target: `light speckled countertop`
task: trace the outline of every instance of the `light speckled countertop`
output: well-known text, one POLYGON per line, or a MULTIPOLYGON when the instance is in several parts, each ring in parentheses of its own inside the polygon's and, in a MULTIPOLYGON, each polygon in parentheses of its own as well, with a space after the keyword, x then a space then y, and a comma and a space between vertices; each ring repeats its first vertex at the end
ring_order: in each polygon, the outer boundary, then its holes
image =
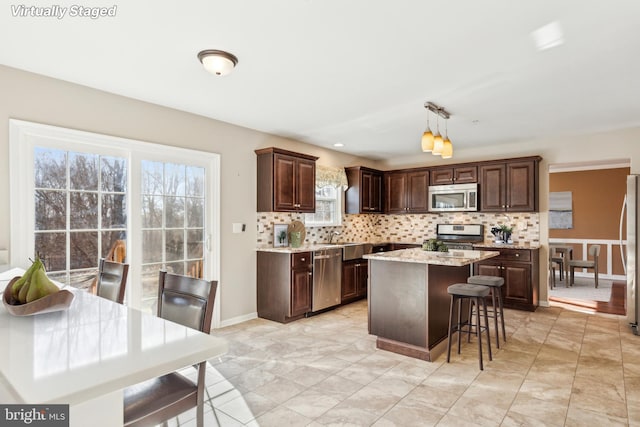
POLYGON ((364 255, 363 258, 372 260, 391 261, 418 263, 452 266, 464 266, 476 262, 491 258, 499 255, 498 251, 455 250, 447 252, 443 252, 425 251, 420 248, 409 249, 364 255))
MULTIPOLYGON (((305 245, 295 248, 289 246, 284 247, 260 246, 256 248, 257 251, 283 253, 314 252, 312 251, 334 248, 340 248, 353 243, 349 242, 343 242, 345 243, 332 244, 324 243, 305 245)), ((517 242, 510 244, 490 242, 485 242, 487 243, 473 244, 474 248, 483 249, 539 249, 541 245, 537 244, 523 243, 517 242)), ((368 242, 352 242, 355 243, 367 243, 376 246, 393 243, 398 244, 420 244, 413 241, 409 243, 403 242, 375 241, 370 241, 368 242)))
POLYGON ((265 252, 288 253, 312 252, 314 251, 327 249, 338 248, 343 248, 344 245, 336 244, 315 244, 311 245, 303 245, 297 248, 289 246, 285 247, 281 247, 263 246, 256 248, 257 251, 265 252))
POLYGON ((503 243, 488 242, 480 244, 473 244, 474 248, 480 248, 503 249, 540 249, 540 244, 522 243, 518 242, 510 243, 503 243))

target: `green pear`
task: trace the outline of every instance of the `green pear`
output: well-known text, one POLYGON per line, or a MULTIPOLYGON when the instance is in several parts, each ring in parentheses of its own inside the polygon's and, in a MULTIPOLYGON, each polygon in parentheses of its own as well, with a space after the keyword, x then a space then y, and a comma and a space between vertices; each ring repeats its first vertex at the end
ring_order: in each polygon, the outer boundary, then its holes
POLYGON ((26 298, 27 303, 31 302, 46 296, 50 294, 58 292, 59 288, 47 277, 44 267, 38 269, 33 273, 30 286, 26 298))
POLYGON ((29 282, 33 272, 42 266, 42 263, 38 256, 36 260, 32 262, 32 264, 22 277, 13 284, 11 289, 13 298, 15 299, 19 299, 19 293, 22 287, 29 282))

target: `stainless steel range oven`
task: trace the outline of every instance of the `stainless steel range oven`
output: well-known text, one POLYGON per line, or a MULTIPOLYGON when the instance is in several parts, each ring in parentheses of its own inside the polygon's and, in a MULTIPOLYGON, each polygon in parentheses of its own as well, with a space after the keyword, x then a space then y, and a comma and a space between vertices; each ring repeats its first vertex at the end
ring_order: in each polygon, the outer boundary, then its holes
POLYGON ((441 241, 446 244, 449 249, 469 250, 473 249, 473 243, 478 244, 484 242, 484 226, 481 224, 437 224, 436 228, 437 234, 436 239, 441 241))

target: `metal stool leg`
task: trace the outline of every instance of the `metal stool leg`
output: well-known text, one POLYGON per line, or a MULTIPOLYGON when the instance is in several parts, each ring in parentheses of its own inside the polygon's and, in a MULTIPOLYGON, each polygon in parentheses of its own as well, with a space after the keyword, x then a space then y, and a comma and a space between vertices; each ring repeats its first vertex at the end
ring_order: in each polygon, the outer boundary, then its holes
POLYGON ((498 312, 498 308, 496 304, 496 299, 495 292, 496 294, 496 289, 495 287, 491 287, 491 291, 492 305, 494 324, 496 336, 497 347, 499 350, 500 346, 499 331, 498 326, 498 322, 497 318, 499 313, 498 312))
POLYGON ((492 352, 490 340, 490 330, 489 326, 487 310, 486 301, 483 297, 482 300, 484 310, 485 330, 486 328, 487 344, 488 348, 489 360, 492 361, 492 352))
POLYGON ((461 313, 462 307, 461 305, 463 298, 459 297, 456 297, 458 302, 458 309, 457 307, 458 315, 457 325, 458 337, 457 335, 458 341, 457 354, 461 354, 461 336, 462 332, 461 327, 462 323, 461 319, 461 313))
POLYGON ((504 317, 503 302, 501 288, 497 288, 498 294, 498 300, 500 313, 503 338, 504 342, 506 342, 506 333, 504 317))
POLYGON ((451 362, 450 361, 451 340, 453 317, 454 308, 455 300, 455 296, 452 295, 451 298, 450 306, 449 321, 448 338, 447 345, 447 363, 451 362))
MULTIPOLYGON (((479 364, 480 370, 483 370, 483 364, 482 343, 482 334, 478 333, 478 340, 479 360, 479 364)), ((479 298, 475 297, 476 305, 476 327, 478 332, 479 332, 480 328, 480 313, 478 299, 479 298)), ((485 314, 486 316, 486 311, 485 314)))

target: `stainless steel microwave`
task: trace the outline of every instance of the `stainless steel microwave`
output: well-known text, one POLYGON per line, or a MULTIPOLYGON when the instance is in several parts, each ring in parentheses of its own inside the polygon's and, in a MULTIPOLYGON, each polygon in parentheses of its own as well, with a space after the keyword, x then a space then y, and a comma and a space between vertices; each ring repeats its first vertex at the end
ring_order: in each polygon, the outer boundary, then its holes
POLYGON ((478 200, 477 182, 470 184, 461 184, 429 186, 429 211, 434 212, 467 211, 478 211, 478 200))

